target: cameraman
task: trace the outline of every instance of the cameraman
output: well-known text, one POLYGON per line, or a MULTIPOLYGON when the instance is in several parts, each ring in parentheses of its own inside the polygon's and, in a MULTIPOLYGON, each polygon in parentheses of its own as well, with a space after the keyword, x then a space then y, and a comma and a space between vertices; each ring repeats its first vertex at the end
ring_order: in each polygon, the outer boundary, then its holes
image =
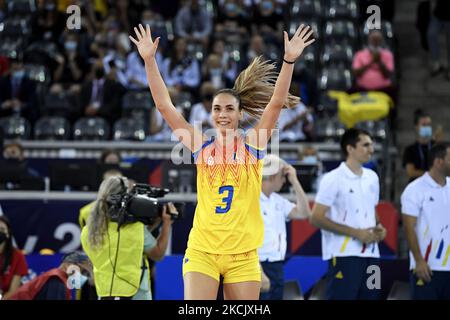
MULTIPOLYGON (((162 215, 162 228, 157 240, 153 237, 150 229, 140 222, 124 224, 119 229, 117 223, 112 221, 110 217, 112 204, 111 197, 127 193, 127 178, 114 176, 104 180, 100 186, 97 199, 90 215, 86 227, 82 229, 81 240, 83 248, 93 263, 95 282, 97 294, 102 300, 118 300, 122 299, 143 300, 151 300, 152 296, 150 288, 149 268, 146 256, 153 260, 162 260, 166 251, 171 230, 172 219, 167 210, 173 215, 179 214, 171 203, 164 207, 162 215)), ((153 228, 158 224, 154 223, 153 228)))

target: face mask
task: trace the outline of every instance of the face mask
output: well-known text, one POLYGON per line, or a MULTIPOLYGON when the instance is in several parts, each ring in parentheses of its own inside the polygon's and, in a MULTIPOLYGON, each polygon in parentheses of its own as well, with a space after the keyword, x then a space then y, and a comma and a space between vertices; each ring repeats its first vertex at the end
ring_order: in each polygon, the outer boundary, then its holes
POLYGON ((318 160, 316 156, 312 155, 309 155, 304 157, 302 162, 306 164, 309 164, 314 165, 318 163, 318 160))
POLYGON ((25 74, 25 71, 23 70, 18 70, 20 71, 15 71, 12 75, 13 78, 17 80, 22 78, 25 74))
POLYGON ((66 50, 71 51, 75 51, 77 47, 77 42, 75 41, 66 41, 64 45, 66 50))
POLYGON ((263 10, 268 11, 273 9, 273 5, 271 1, 265 1, 261 3, 261 6, 263 10))
POLYGON ((7 233, 1 232, 0 233, 0 244, 1 244, 7 239, 8 239, 7 235, 5 234, 7 233))
POLYGON ((51 3, 45 5, 45 9, 48 11, 53 11, 55 8, 55 4, 51 3))
POLYGON ((428 138, 432 137, 432 127, 430 126, 421 126, 419 129, 419 136, 423 138, 428 138))
POLYGON ((237 12, 237 8, 236 4, 232 3, 227 3, 225 6, 226 11, 229 13, 233 13, 237 12))

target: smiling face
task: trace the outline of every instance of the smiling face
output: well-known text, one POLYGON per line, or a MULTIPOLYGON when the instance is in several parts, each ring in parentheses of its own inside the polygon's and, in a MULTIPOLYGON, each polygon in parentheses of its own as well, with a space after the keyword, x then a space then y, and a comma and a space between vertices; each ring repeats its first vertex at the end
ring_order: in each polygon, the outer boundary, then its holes
POLYGON ((226 93, 221 93, 214 97, 212 107, 212 118, 214 127, 220 131, 220 133, 224 135, 227 129, 230 130, 234 130, 238 129, 239 125, 239 120, 242 120, 243 116, 243 112, 239 108, 239 102, 236 97, 230 94, 226 93))

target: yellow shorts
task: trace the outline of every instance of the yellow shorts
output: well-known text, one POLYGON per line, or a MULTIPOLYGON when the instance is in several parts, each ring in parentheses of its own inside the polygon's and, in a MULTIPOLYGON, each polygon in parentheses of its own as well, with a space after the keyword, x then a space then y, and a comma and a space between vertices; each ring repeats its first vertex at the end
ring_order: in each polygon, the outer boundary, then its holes
POLYGON ((219 282, 221 274, 223 277, 223 283, 233 283, 251 281, 261 281, 261 271, 258 254, 256 249, 245 253, 237 254, 212 254, 190 248, 187 248, 183 261, 183 276, 189 272, 197 272, 205 274, 215 279, 219 282))

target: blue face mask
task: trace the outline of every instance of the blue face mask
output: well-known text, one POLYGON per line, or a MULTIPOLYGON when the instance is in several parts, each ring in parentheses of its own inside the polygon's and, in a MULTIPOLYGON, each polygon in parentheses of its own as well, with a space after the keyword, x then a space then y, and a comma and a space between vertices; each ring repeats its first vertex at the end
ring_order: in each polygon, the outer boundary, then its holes
POLYGON ((16 80, 23 78, 24 74, 25 76, 25 71, 23 70, 20 70, 16 71, 12 73, 12 77, 16 80))
POLYGON ((261 4, 262 9, 266 11, 272 10, 273 8, 273 3, 270 1, 263 1, 261 4))
POLYGON ((234 3, 226 3, 225 8, 228 13, 233 13, 237 12, 237 5, 234 3))
POLYGON ((432 136, 432 127, 430 126, 421 126, 419 129, 419 136, 423 138, 431 138, 432 136))
POLYGON ((306 164, 310 164, 313 165, 318 164, 318 160, 316 156, 312 155, 308 155, 303 158, 302 162, 306 164))
POLYGON ((66 50, 71 51, 75 51, 77 47, 77 42, 75 41, 66 41, 64 45, 66 50))

